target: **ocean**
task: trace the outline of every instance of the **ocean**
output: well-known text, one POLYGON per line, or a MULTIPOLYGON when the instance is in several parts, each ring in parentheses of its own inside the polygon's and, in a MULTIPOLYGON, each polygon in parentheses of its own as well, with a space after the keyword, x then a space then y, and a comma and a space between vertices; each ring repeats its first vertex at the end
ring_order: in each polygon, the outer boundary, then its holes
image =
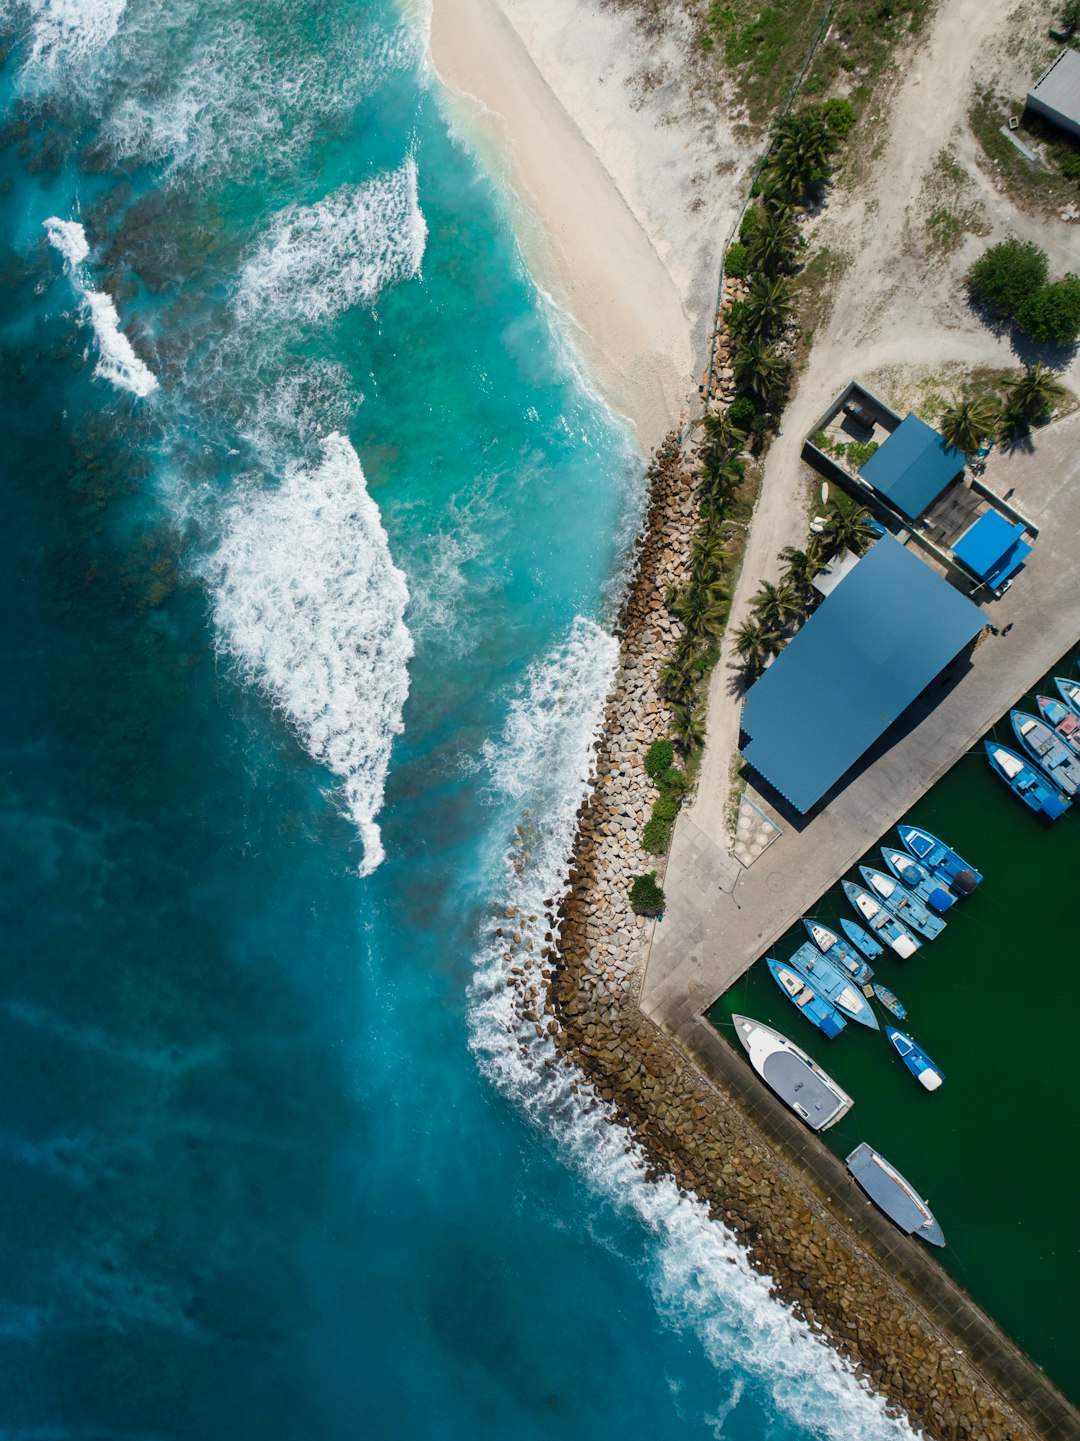
POLYGON ((616 649, 609 628, 642 500, 645 464, 628 429, 592 391, 551 307, 524 270, 501 196, 453 126, 428 68, 424 30, 384 1, 0 0, 0 272, 3 411, 3 824, 0 1147, 0 1438, 495 1438, 640 1436, 897 1438, 911 1433, 776 1301, 725 1232, 669 1182, 649 1182, 632 1140, 509 999, 497 920, 507 909, 534 912, 561 883, 616 649))

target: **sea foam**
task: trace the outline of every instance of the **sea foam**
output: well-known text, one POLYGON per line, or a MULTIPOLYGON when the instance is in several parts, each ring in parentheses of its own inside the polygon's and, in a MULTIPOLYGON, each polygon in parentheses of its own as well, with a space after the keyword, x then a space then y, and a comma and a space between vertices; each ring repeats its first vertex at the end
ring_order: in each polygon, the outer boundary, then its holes
MULTIPOLYGON (((598 627, 579 620, 564 643, 532 666, 499 739, 483 752, 492 797, 517 824, 517 839, 504 859, 498 910, 513 909, 518 927, 533 946, 509 948, 492 923, 476 965, 471 1007, 471 1043, 482 1069, 562 1151, 589 1186, 617 1210, 634 1214, 644 1230, 649 1281, 658 1310, 670 1325, 692 1328, 727 1387, 743 1372, 769 1392, 789 1419, 816 1434, 853 1441, 909 1441, 914 1434, 906 1421, 890 1418, 881 1399, 788 1308, 770 1295, 770 1280, 754 1271, 732 1233, 711 1218, 704 1204, 681 1193, 671 1177, 648 1180, 646 1155, 585 1077, 524 1014, 543 994, 541 971, 546 899, 563 892, 573 844, 578 808, 589 792, 601 717, 617 660, 617 643, 598 627)), ((721 1414, 739 1403, 737 1388, 728 1402, 717 1399, 721 1414)))
POLYGON ((107 294, 89 288, 83 281, 79 268, 89 255, 89 246, 84 228, 79 222, 50 217, 44 223, 49 241, 63 256, 66 269, 82 302, 84 318, 89 321, 97 342, 99 355, 94 373, 118 388, 143 398, 158 388, 158 379, 136 352, 120 327, 119 315, 111 298, 107 294))
POLYGON ((400 167, 361 185, 342 187, 310 206, 289 206, 275 216, 268 234, 242 272, 236 302, 241 318, 274 314, 280 319, 309 324, 322 324, 356 304, 372 305, 386 286, 411 278, 420 272, 428 230, 419 206, 416 165, 410 156, 400 167))
POLYGON ((51 72, 64 63, 82 62, 97 55, 116 35, 127 0, 23 0, 19 3, 8 3, 0 7, 0 19, 7 24, 22 18, 28 27, 29 47, 25 65, 29 72, 51 72))
POLYGON ((380 809, 394 736, 401 733, 413 644, 403 618, 409 598, 405 575, 394 565, 378 508, 368 493, 360 461, 348 440, 336 432, 323 441, 321 462, 313 467, 291 466, 280 485, 236 506, 210 568, 214 588, 213 611, 224 649, 235 658, 245 678, 280 707, 313 758, 340 778, 345 809, 359 830, 364 849, 361 874, 372 872, 384 856, 376 815, 380 809))

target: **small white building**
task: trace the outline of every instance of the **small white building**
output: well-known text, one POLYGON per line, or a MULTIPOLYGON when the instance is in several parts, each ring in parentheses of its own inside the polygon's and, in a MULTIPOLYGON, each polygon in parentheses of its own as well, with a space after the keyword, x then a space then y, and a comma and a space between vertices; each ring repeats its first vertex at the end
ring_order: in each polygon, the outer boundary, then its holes
POLYGON ((1033 112, 1049 120, 1076 137, 1080 137, 1080 52, 1070 48, 1062 52, 1027 94, 1027 106, 1033 112))

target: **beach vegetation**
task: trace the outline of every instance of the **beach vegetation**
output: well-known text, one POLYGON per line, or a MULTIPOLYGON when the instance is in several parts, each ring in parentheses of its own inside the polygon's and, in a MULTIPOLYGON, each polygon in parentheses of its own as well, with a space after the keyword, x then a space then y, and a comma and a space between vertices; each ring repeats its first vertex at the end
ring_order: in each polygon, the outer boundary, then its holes
POLYGON ((742 323, 751 335, 771 339, 792 319, 793 305, 790 281, 784 277, 759 274, 754 277, 743 305, 742 323))
POLYGON ((655 815, 645 822, 642 832, 642 848, 651 855, 665 855, 669 847, 673 829, 672 823, 661 819, 655 815))
POLYGON ((674 764, 674 748, 672 742, 666 738, 657 738, 650 745, 645 757, 645 771, 652 780, 656 781, 674 764))
POLYGON ((821 537, 823 555, 829 560, 847 550, 861 556, 879 537, 880 533, 874 524, 869 512, 862 506, 831 500, 826 508, 826 518, 821 537))
POLYGON ((808 107, 798 111, 790 111, 781 118, 774 129, 765 169, 769 189, 776 202, 797 203, 815 188, 827 182, 832 175, 834 154, 839 142, 838 134, 826 118, 823 107, 808 107))
POLYGON ((733 637, 735 648, 743 661, 751 678, 760 675, 769 659, 778 653, 782 645, 780 631, 759 618, 745 620, 736 630, 733 637))
POLYGON ((729 246, 726 253, 724 266, 725 274, 733 278, 744 278, 749 272, 749 260, 746 245, 740 241, 736 241, 729 246))
POLYGON ((1080 277, 1070 273, 1061 279, 1042 286, 1022 304, 1016 314, 1017 323, 1033 340, 1057 346, 1069 345, 1080 338, 1080 277))
POLYGON ((1007 395, 1004 414, 1006 426, 1016 428, 1039 422, 1049 416, 1065 397, 1065 390, 1048 368, 1040 364, 1026 367, 1020 375, 1006 382, 1007 395))
POLYGON ((751 603, 751 609, 755 617, 766 626, 774 630, 782 630, 787 623, 803 614, 799 592, 785 581, 778 583, 762 581, 751 603))
POLYGON ((655 916, 661 913, 665 904, 665 897, 663 889, 656 881, 656 870, 646 874, 635 877, 629 889, 629 899, 632 910, 638 915, 655 916))
POLYGON ((811 600, 814 595, 812 584, 813 580, 822 568, 823 562, 820 547, 815 538, 810 541, 805 549, 789 546, 782 550, 779 558, 784 565, 783 580, 804 602, 811 600))
POLYGON ((673 765, 657 779, 657 783, 663 792, 680 797, 685 794, 688 787, 688 780, 684 771, 673 765))
POLYGON ((797 220, 791 210, 785 209, 764 213, 748 244, 748 257, 752 271, 762 271, 768 277, 792 273, 804 244, 797 220))
POLYGON ((969 289, 975 299, 988 308, 996 318, 1015 320, 1024 304, 1047 283, 1049 263, 1046 253, 1034 242, 1010 238, 988 248, 971 269, 968 276, 969 289))
POLYGON ((996 436, 1002 423, 1002 404, 996 397, 987 395, 959 402, 944 409, 940 419, 940 432, 947 443, 970 457, 974 456, 985 443, 996 436))
POLYGON ((857 118, 854 106, 845 98, 834 97, 825 101, 822 107, 822 114, 829 127, 835 135, 841 138, 846 137, 856 123, 857 118))
POLYGON ((706 714, 704 704, 688 702, 675 707, 673 719, 673 730, 681 750, 689 756, 704 744, 706 732, 706 714))

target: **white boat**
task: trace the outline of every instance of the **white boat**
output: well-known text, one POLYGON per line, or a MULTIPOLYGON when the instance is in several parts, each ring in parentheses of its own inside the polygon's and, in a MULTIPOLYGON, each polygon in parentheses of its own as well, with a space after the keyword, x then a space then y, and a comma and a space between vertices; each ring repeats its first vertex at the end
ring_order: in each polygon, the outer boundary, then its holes
POLYGON ((799 1047, 778 1032, 760 1022, 741 1015, 734 1015, 732 1019, 739 1039, 747 1053, 753 1068, 779 1097, 815 1131, 824 1131, 839 1121, 853 1105, 852 1099, 799 1047))

